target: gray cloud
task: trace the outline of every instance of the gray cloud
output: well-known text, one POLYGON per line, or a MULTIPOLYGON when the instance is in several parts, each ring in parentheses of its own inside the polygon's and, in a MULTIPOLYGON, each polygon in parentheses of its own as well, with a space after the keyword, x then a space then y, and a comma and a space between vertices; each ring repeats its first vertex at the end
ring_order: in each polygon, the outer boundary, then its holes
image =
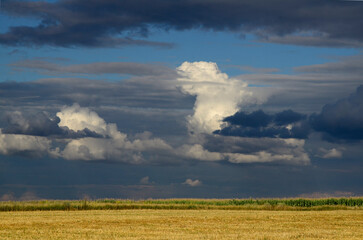
POLYGON ((175 71, 163 65, 151 64, 147 64, 127 62, 99 62, 86 64, 64 65, 56 64, 51 62, 35 59, 30 60, 25 60, 17 62, 10 64, 15 70, 32 69, 44 72, 50 74, 65 74, 69 73, 78 74, 125 74, 139 76, 149 75, 153 75, 158 76, 167 74, 172 75, 175 71))
POLYGON ((350 95, 348 98, 342 99, 333 104, 328 104, 323 107, 322 111, 318 114, 313 114, 310 118, 311 123, 315 131, 323 132, 325 139, 333 141, 341 139, 346 140, 363 140, 363 124, 362 126, 363 118, 363 85, 359 86, 356 91, 356 92, 350 95))
POLYGON ((363 47, 362 39, 339 38, 332 38, 327 34, 322 34, 318 33, 314 35, 310 36, 299 35, 273 36, 268 36, 266 32, 263 34, 259 34, 260 36, 259 42, 277 43, 281 44, 296 45, 306 46, 323 47, 347 48, 359 48, 363 47))
POLYGON ((177 30, 200 29, 246 33, 254 33, 262 39, 266 41, 318 46, 338 46, 361 47, 363 36, 361 32, 361 14, 363 6, 352 2, 320 0, 316 1, 305 0, 281 1, 239 1, 235 0, 207 2, 194 0, 190 1, 173 1, 159 0, 152 3, 143 0, 111 1, 62 0, 53 3, 41 2, 5 1, 2 6, 5 12, 12 15, 38 18, 40 22, 38 26, 11 26, 7 32, 0 35, 0 43, 8 45, 32 45, 83 46, 95 47, 104 46, 114 46, 126 44, 151 45, 162 46, 166 44, 133 39, 132 36, 146 37, 150 33, 150 28, 173 29, 177 30), (315 33, 302 39, 299 35, 307 33, 315 33))
POLYGON ((56 108, 66 104, 72 104, 76 102, 86 106, 90 105, 95 106, 117 106, 145 108, 174 109, 180 109, 191 108, 194 98, 192 97, 183 95, 175 86, 175 79, 169 76, 150 76, 146 77, 136 77, 120 81, 113 82, 101 80, 92 80, 84 78, 54 78, 42 79, 32 82, 0 82, 0 106, 7 108, 10 106, 48 106, 55 105, 56 108))
POLYGON ((329 59, 335 61, 322 64, 295 67, 293 73, 289 74, 254 73, 250 74, 243 74, 235 77, 249 83, 249 89, 253 94, 256 99, 256 105, 254 109, 259 108, 269 109, 274 112, 281 111, 292 106, 294 111, 301 112, 308 114, 320 111, 325 104, 343 98, 355 90, 362 82, 362 72, 361 67, 363 63, 363 59, 361 55, 344 57, 329 59))
POLYGON ((294 69, 296 72, 307 73, 318 73, 333 74, 331 73, 338 74, 345 74, 343 75, 350 74, 348 75, 357 74, 362 75, 363 73, 362 64, 363 66, 363 56, 361 55, 356 55, 358 56, 353 56, 342 58, 340 58, 338 62, 332 62, 321 64, 306 66, 295 67, 294 69))

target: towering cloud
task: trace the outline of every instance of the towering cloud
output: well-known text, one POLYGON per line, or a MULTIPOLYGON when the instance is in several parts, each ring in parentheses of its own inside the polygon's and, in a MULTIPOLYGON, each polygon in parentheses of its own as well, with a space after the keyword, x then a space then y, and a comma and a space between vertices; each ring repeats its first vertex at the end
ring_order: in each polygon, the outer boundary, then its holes
POLYGON ((238 105, 243 101, 245 96, 249 96, 251 94, 246 90, 247 84, 237 80, 229 78, 227 74, 220 72, 216 63, 208 62, 184 62, 177 70, 180 76, 178 80, 180 83, 181 88, 184 93, 196 96, 196 101, 194 107, 194 113, 187 118, 189 131, 196 133, 212 133, 214 130, 219 129, 223 119, 228 116, 235 113, 238 109, 238 105))

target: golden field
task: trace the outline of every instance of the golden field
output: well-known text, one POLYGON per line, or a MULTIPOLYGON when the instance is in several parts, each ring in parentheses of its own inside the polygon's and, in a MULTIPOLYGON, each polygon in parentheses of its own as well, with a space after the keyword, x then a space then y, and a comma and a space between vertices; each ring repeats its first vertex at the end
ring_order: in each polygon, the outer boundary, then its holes
POLYGON ((359 240, 363 239, 363 210, 302 211, 277 211, 255 210, 174 210, 139 209, 137 210, 98 210, 76 211, 30 211, 0 212, 0 239, 108 239, 244 239, 342 239, 359 240))

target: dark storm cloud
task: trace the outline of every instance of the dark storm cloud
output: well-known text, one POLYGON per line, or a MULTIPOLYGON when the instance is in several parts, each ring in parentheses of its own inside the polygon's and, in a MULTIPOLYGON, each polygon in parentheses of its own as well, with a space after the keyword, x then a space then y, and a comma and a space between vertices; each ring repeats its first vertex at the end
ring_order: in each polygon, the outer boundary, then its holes
POLYGON ((46 113, 42 112, 35 114, 27 116, 23 116, 22 112, 12 112, 7 114, 7 125, 3 130, 2 128, 2 133, 7 134, 17 134, 37 136, 41 136, 45 137, 48 136, 62 138, 72 138, 95 137, 102 137, 102 135, 96 133, 88 129, 81 130, 75 131, 71 130, 66 127, 61 127, 57 124, 61 121, 57 116, 52 117, 54 118, 49 117, 46 113))
POLYGON ((233 116, 227 117, 223 120, 226 122, 229 122, 230 124, 255 128, 261 127, 265 127, 272 121, 273 117, 265 113, 261 110, 260 110, 247 114, 243 112, 238 112, 233 115, 233 116))
POLYGON ((289 124, 300 121, 306 118, 306 115, 301 114, 293 111, 291 110, 286 110, 275 114, 273 122, 280 126, 289 124))
POLYGON ((41 45, 46 44, 60 46, 115 46, 125 44, 133 44, 164 45, 160 43, 131 39, 133 35, 145 37, 149 34, 151 27, 156 28, 181 30, 196 29, 202 29, 220 31, 231 31, 241 33, 254 33, 262 40, 276 42, 318 46, 341 46, 362 47, 363 34, 361 30, 363 5, 358 2, 330 1, 326 0, 313 1, 309 0, 275 1, 243 1, 231 0, 225 1, 219 0, 215 1, 185 0, 175 1, 159 0, 155 1, 137 0, 116 1, 110 0, 103 1, 69 0, 62 0, 53 3, 36 1, 29 2, 17 1, 5 1, 3 8, 6 13, 19 16, 34 17, 40 19, 39 26, 11 26, 7 32, 0 35, 0 43, 8 45, 41 45))
POLYGON ((255 137, 259 138, 263 137, 274 138, 293 138, 306 139, 309 133, 309 124, 305 121, 306 115, 295 112, 291 110, 287 110, 274 114, 267 114, 261 110, 259 110, 251 113, 239 112, 224 119, 229 125, 220 130, 215 131, 214 133, 226 136, 255 137))
POLYGON ((239 112, 231 116, 225 118, 224 121, 229 124, 221 129, 214 132, 216 134, 227 136, 252 137, 261 138, 265 137, 272 138, 294 138, 303 139, 307 138, 310 132, 314 131, 323 133, 323 139, 330 141, 359 140, 363 140, 363 85, 357 88, 355 93, 351 94, 348 98, 341 99, 332 104, 326 104, 319 113, 311 114, 307 119, 307 115, 298 113, 291 110, 287 110, 273 114, 267 114, 260 110, 251 113, 239 112))
POLYGON ((38 59, 33 59, 27 60, 20 61, 10 64, 15 70, 32 69, 41 71, 45 71, 46 73, 55 74, 57 73, 62 74, 68 73, 81 74, 125 74, 138 76, 153 75, 158 76, 168 74, 173 74, 175 71, 163 65, 151 64, 147 64, 128 62, 98 62, 86 64, 62 65, 51 62, 38 59))
POLYGON ((332 141, 341 139, 346 140, 363 140, 363 84, 355 90, 357 91, 345 99, 342 99, 333 104, 328 104, 323 107, 322 111, 318 114, 314 114, 310 117, 310 121, 313 128, 317 131, 321 132, 325 134, 325 138, 332 141))

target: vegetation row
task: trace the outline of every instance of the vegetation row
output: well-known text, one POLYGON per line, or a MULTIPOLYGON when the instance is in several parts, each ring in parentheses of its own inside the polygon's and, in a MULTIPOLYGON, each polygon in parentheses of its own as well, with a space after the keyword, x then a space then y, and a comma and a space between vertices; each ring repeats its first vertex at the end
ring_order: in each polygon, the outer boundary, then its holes
POLYGON ((326 210, 349 209, 356 209, 363 210, 363 198, 360 197, 356 198, 340 198, 318 199, 175 199, 153 200, 122 200, 116 199, 82 200, 51 200, 29 201, 14 201, 0 202, 0 211, 39 211, 62 210, 111 210, 134 209, 220 209, 263 210, 326 210))

